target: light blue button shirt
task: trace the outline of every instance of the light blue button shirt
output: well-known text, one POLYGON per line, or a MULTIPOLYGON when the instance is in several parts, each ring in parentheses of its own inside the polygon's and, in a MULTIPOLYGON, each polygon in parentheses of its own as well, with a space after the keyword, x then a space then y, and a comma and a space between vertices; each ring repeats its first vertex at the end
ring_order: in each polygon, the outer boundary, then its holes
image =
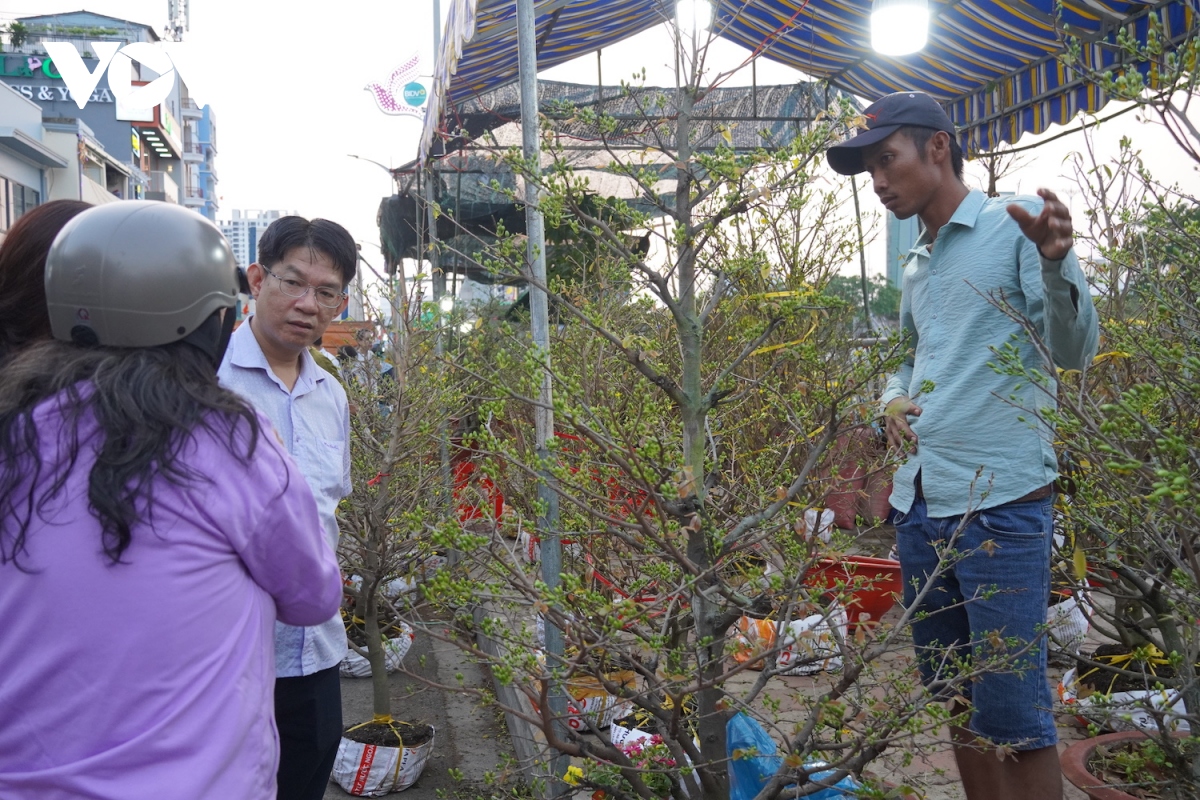
POLYGON ((939 233, 931 256, 926 232, 917 242, 904 269, 900 318, 902 332, 909 336, 909 358, 889 381, 880 406, 907 394, 923 413, 908 420, 919 441, 915 453, 896 471, 891 506, 907 513, 915 499, 914 480, 920 471, 923 493, 931 517, 948 517, 1009 502, 1053 481, 1058 476, 1053 430, 1030 409, 1056 409, 1053 381, 1046 392, 1031 381, 996 371, 996 349, 1014 345, 1026 367, 1046 373, 1045 364, 1020 326, 987 298, 1002 296, 1012 308, 1030 320, 1061 369, 1083 369, 1095 355, 1099 339, 1097 317, 1084 274, 1073 251, 1060 261, 1046 261, 1006 211, 1007 204, 1018 203, 1036 216, 1044 203, 1039 197, 988 198, 978 190, 969 193, 939 233))
MULTIPOLYGON (((271 369, 247 321, 233 333, 218 374, 221 385, 241 395, 270 419, 285 448, 295 461, 313 493, 329 544, 336 551, 339 535, 336 511, 339 501, 350 493, 349 413, 345 392, 336 379, 317 365, 307 350, 302 353, 299 377, 290 391, 271 369)), ((306 676, 337 665, 347 652, 345 628, 339 615, 324 623, 309 627, 298 627, 276 622, 275 635, 276 677, 306 676)))

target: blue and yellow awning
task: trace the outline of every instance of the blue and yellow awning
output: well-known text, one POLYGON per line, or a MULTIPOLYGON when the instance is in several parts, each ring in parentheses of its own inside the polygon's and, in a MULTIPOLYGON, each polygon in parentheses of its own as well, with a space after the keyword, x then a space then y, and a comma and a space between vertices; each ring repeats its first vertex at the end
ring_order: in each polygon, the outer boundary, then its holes
MULTIPOLYGON (((1079 71, 1059 61, 1070 37, 1081 43, 1080 58, 1091 69, 1121 68, 1122 52, 1115 44, 1122 29, 1144 42, 1152 16, 1160 25, 1161 41, 1168 52, 1197 31, 1199 0, 1116 1, 1112 0, 932 0, 929 42, 922 52, 899 58, 876 55, 869 45, 870 0, 716 0, 712 28, 719 35, 769 59, 791 66, 868 100, 901 89, 924 90, 939 99, 959 128, 967 152, 989 151, 1001 142, 1014 142, 1025 132, 1039 133, 1052 124, 1069 122, 1077 113, 1098 111, 1109 99, 1079 71)), ((425 158, 444 109, 518 79, 514 0, 454 0, 436 72, 421 154, 425 158)), ((674 0, 536 0, 539 69, 545 69, 606 46, 664 22, 674 11, 674 0)))

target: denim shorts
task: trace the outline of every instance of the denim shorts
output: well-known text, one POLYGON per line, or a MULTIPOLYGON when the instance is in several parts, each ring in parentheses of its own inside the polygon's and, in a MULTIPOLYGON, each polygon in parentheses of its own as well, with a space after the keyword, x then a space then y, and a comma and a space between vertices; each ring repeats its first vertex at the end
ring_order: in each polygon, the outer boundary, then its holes
POLYGON ((924 584, 933 582, 915 613, 911 628, 923 683, 935 692, 945 692, 944 682, 965 664, 1006 653, 1021 654, 946 693, 959 694, 972 702, 970 729, 984 739, 1022 751, 1052 746, 1057 742, 1052 695, 1046 676, 1047 657, 1045 635, 1050 584, 1050 561, 1053 536, 1052 498, 1003 505, 971 514, 954 544, 954 558, 938 573, 938 549, 945 549, 964 517, 929 518, 925 500, 917 498, 909 512, 896 515, 895 524, 903 577, 905 607, 911 607, 924 584))

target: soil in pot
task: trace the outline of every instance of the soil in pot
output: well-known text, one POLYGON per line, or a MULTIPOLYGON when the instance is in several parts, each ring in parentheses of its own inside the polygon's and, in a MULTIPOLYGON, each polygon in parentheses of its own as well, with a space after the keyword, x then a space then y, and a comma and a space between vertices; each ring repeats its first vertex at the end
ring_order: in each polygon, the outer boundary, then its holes
POLYGON ((429 725, 399 721, 387 722, 372 722, 362 725, 348 727, 343 734, 345 738, 364 744, 387 747, 414 747, 426 743, 433 737, 434 729, 429 725))
POLYGON ((1139 673, 1144 677, 1134 677, 1114 674, 1102 668, 1097 668, 1083 663, 1079 663, 1077 684, 1086 687, 1092 691, 1107 694, 1145 690, 1154 686, 1157 678, 1173 678, 1176 674, 1175 669, 1162 658, 1152 658, 1148 660, 1135 660, 1130 657, 1131 650, 1122 644, 1105 644, 1097 647, 1091 657, 1092 661, 1111 664, 1120 669, 1131 672, 1139 673))
POLYGON ((1116 788, 1139 800, 1194 800, 1200 796, 1200 783, 1192 775, 1192 762, 1200 756, 1200 738, 1176 739, 1183 758, 1172 759, 1159 742, 1151 738, 1137 738, 1099 744, 1088 759, 1087 766, 1089 772, 1106 785, 1116 788))

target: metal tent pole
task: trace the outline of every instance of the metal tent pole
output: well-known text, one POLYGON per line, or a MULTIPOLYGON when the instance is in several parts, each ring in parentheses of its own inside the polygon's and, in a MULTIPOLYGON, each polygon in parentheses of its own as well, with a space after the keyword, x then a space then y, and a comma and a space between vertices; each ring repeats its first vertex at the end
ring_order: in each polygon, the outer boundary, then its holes
MULTIPOLYGON (((444 317, 440 303, 446 289, 445 274, 441 267, 435 208, 440 187, 430 156, 424 165, 425 183, 424 201, 426 210, 432 292, 436 316, 435 353, 440 361, 445 354, 444 317)), ((444 420, 439 424, 439 455, 444 507, 449 515, 454 513, 453 483, 449 447, 450 432, 448 422, 444 420)), ((435 63, 440 54, 441 34, 440 0, 433 0, 433 30, 435 63)), ((458 563, 458 553, 450 552, 449 557, 451 563, 458 563)))
MULTIPOLYGON (((533 281, 529 291, 533 344, 543 365, 538 406, 534 409, 536 451, 542 464, 548 463, 549 455, 548 441, 554 436, 548 307, 544 222, 539 202, 540 157, 537 84, 536 23, 533 0, 516 0, 523 156, 529 171, 525 180, 527 239, 527 260, 531 267, 533 281)), ((538 490, 544 514, 537 519, 537 531, 541 541, 541 561, 542 579, 551 591, 559 585, 562 566, 560 541, 558 533, 558 499, 552 475, 544 467, 540 471, 538 490)), ((562 665, 564 645, 562 632, 548 618, 545 623, 546 666, 553 669, 562 665)), ((566 699, 560 683, 551 682, 548 700, 557 736, 566 739, 566 699)), ((558 780, 566 773, 567 757, 560 755, 551 760, 549 796, 557 796, 562 788, 558 780)))

